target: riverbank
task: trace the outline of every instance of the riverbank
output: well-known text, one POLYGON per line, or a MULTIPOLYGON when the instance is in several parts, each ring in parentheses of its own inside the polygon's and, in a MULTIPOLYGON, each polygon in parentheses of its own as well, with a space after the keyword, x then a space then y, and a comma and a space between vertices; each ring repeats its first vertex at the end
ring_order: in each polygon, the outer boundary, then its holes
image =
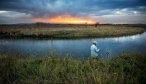
POLYGON ((139 27, 120 26, 108 25, 107 26, 103 25, 104 26, 99 26, 95 27, 91 26, 83 27, 76 27, 62 28, 64 27, 56 28, 10 28, 4 29, 4 28, 0 30, 0 38, 26 38, 43 39, 67 39, 88 38, 106 37, 111 37, 115 36, 113 37, 123 36, 132 35, 142 33, 145 31, 145 28, 139 27))
POLYGON ((9 83, 20 84, 34 84, 39 83, 37 84, 60 83, 80 84, 82 83, 97 84, 124 84, 145 84, 146 82, 146 53, 145 55, 131 54, 125 54, 118 57, 116 57, 110 60, 104 60, 99 58, 97 59, 90 58, 87 60, 79 60, 68 57, 62 59, 54 57, 54 54, 50 54, 50 57, 30 57, 15 55, 17 56, 11 56, 1 55, 0 58, 0 83, 2 84, 6 83, 11 84, 9 83))

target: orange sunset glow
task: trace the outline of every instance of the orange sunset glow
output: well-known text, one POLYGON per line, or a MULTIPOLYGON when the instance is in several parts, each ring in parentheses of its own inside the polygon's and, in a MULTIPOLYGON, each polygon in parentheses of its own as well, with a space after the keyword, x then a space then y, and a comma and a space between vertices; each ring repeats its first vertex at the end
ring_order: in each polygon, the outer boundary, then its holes
POLYGON ((78 17, 66 17, 56 16, 58 17, 46 18, 36 18, 31 21, 35 22, 39 22, 52 23, 57 23, 70 24, 86 24, 84 23, 89 24, 94 24, 95 22, 95 21, 91 19, 87 19, 78 17))

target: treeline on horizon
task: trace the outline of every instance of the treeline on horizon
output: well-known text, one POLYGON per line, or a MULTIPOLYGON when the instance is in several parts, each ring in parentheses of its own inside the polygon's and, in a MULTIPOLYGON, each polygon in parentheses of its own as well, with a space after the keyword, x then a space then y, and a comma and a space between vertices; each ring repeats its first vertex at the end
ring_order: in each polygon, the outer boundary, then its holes
POLYGON ((55 23, 57 24, 47 23, 38 22, 36 23, 29 23, 15 24, 0 24, 0 29, 1 29, 5 28, 3 29, 10 28, 63 28, 76 27, 78 28, 82 27, 86 28, 91 27, 106 26, 121 26, 136 27, 145 27, 146 29, 146 24, 101 24, 97 23, 93 24, 85 24, 87 23, 83 24, 59 24, 55 23))

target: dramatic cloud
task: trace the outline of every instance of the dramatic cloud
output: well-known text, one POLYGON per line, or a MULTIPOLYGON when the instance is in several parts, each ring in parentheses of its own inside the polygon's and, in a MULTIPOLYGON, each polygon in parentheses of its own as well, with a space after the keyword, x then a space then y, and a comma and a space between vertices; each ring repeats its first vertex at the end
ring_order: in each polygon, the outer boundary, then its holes
POLYGON ((31 22, 30 19, 33 19, 31 15, 31 14, 22 13, 18 12, 8 11, 0 11, 0 23, 2 24, 9 23, 13 23, 11 24, 15 23, 26 22, 31 22))
POLYGON ((79 18, 77 17, 84 18, 88 18, 103 22, 112 23, 121 23, 127 21, 125 22, 132 23, 146 23, 146 20, 142 19, 145 18, 146 18, 145 13, 146 15, 146 1, 144 0, 1 0, 0 3, 0 22, 3 23, 11 23, 11 21, 12 19, 14 23, 21 22, 29 22, 34 21, 33 19, 41 18, 41 20, 48 18, 48 19, 53 17, 55 18, 59 16, 64 17, 71 17, 79 18))

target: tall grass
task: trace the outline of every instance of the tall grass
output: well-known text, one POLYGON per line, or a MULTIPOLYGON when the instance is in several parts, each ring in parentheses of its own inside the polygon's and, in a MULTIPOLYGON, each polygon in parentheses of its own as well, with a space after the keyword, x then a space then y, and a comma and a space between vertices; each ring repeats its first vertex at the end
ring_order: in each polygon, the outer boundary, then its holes
POLYGON ((145 29, 143 28, 137 27, 133 27, 117 26, 97 26, 99 27, 94 27, 82 28, 78 27, 80 28, 69 27, 71 28, 19 28, 13 29, 15 28, 11 29, 12 28, 8 29, 4 29, 0 31, 1 36, 0 38, 81 38, 98 37, 105 37, 118 36, 131 35, 141 33, 145 31, 145 29))
POLYGON ((79 60, 68 57, 63 58, 63 59, 55 57, 55 54, 52 54, 48 57, 27 57, 16 55, 18 56, 11 56, 1 55, 0 60, 0 84, 41 84, 56 83, 85 84, 145 84, 146 82, 146 55, 131 54, 127 54, 117 57, 114 58, 110 60, 106 60, 98 58, 90 58, 86 60, 79 60))

